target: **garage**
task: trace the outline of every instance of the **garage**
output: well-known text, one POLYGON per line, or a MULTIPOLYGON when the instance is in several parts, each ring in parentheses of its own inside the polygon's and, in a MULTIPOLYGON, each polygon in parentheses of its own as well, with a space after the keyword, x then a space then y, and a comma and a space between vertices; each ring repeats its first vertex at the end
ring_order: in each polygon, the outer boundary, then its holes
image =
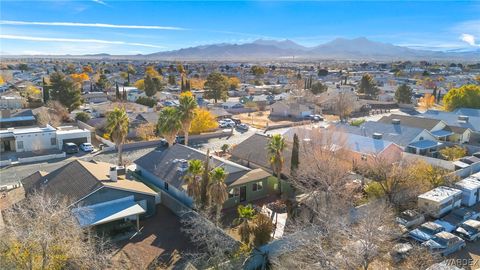
POLYGON ((57 143, 58 149, 62 149, 63 145, 66 143, 73 143, 77 145, 79 145, 83 143, 91 143, 91 132, 83 129, 62 127, 63 128, 58 128, 56 135, 57 135, 57 143))
POLYGON ((88 139, 86 137, 82 137, 82 138, 64 139, 62 144, 71 143, 69 142, 74 143, 77 145, 81 145, 80 144, 88 142, 88 139))

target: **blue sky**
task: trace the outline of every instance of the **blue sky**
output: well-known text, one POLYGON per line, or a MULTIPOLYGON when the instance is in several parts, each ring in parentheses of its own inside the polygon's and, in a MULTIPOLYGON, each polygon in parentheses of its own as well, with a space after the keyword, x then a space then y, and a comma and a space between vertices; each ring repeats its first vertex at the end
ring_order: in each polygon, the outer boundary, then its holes
POLYGON ((177 2, 169 1, 127 1, 123 0, 67 1, 24 1, 2 0, 0 8, 0 50, 2 54, 82 54, 95 53, 130 54, 147 53, 215 43, 246 43, 260 38, 269 39, 289 39, 306 46, 314 46, 338 37, 351 38, 366 37, 372 40, 417 48, 440 50, 462 49, 467 50, 480 48, 480 1, 327 1, 323 2, 251 1, 208 1, 177 2))

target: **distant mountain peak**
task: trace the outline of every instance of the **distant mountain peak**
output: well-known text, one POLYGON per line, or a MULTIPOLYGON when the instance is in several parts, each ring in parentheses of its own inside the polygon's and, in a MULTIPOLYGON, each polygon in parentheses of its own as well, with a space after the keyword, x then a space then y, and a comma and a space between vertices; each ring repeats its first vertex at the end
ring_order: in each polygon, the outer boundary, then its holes
POLYGON ((419 50, 371 40, 365 37, 349 38, 338 37, 331 41, 314 47, 306 47, 296 43, 290 39, 280 40, 260 38, 250 43, 238 44, 232 44, 226 43, 206 45, 170 51, 161 52, 149 55, 153 57, 180 59, 270 59, 290 57, 302 58, 333 59, 362 59, 366 60, 417 59, 455 59, 458 57, 472 60, 480 58, 472 52, 442 52, 423 50, 419 50))

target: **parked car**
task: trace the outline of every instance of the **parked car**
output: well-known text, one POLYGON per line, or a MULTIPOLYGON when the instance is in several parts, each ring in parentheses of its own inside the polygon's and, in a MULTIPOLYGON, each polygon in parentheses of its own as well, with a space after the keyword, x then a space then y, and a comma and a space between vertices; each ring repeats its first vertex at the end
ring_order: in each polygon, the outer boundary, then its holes
POLYGON ((468 241, 475 241, 479 239, 480 237, 480 221, 471 219, 462 223, 455 231, 455 233, 464 239, 468 241))
POLYGON ((310 116, 308 118, 313 121, 317 122, 322 121, 324 120, 323 116, 316 114, 312 115, 308 115, 310 116))
POLYGON ((222 128, 230 128, 235 127, 235 123, 233 122, 228 122, 221 120, 223 121, 219 121, 219 127, 222 128))
POLYGON ((463 222, 470 219, 476 219, 480 217, 480 213, 477 212, 473 210, 463 207, 452 210, 449 214, 438 220, 435 220, 434 222, 444 227, 446 232, 452 232, 463 222))
POLYGON ((240 119, 238 119, 232 118, 231 120, 237 125, 241 124, 242 123, 240 119))
POLYGON ((77 145, 73 143, 69 142, 63 145, 62 149, 65 153, 70 154, 78 153, 79 149, 77 145))
POLYGON ((478 158, 480 158, 480 152, 476 152, 471 155, 478 158))
POLYGON ((457 251, 465 247, 466 245, 465 241, 459 237, 451 233, 447 232, 441 232, 436 234, 430 239, 422 244, 429 249, 432 253, 438 253, 444 256, 448 255, 457 251))
POLYGON ((90 143, 83 143, 80 145, 80 149, 85 152, 90 152, 94 151, 94 148, 92 144, 90 143))
POLYGON ((422 214, 414 210, 406 210, 401 213, 397 218, 396 216, 396 222, 401 225, 407 228, 411 228, 417 226, 421 224, 425 221, 425 216, 422 214))
POLYGON ((454 225, 447 221, 440 219, 438 219, 433 222, 443 227, 445 232, 453 232, 457 227, 458 226, 454 225))
POLYGON ((181 135, 177 135, 175 141, 175 143, 184 144, 185 142, 185 136, 181 135))
POLYGON ((166 139, 161 139, 158 147, 161 148, 168 147, 169 145, 169 144, 166 139))
POLYGON ((235 126, 236 124, 236 122, 231 119, 227 118, 225 119, 221 120, 225 123, 235 126))
POLYGON ((430 239, 436 234, 444 231, 444 228, 440 225, 437 224, 433 222, 426 222, 421 225, 417 228, 409 232, 409 237, 410 237, 420 242, 424 242, 429 240, 430 239))
POLYGON ((394 245, 391 252, 390 253, 391 256, 393 261, 396 263, 398 263, 404 260, 409 254, 413 248, 413 247, 411 244, 407 243, 399 243, 395 245, 394 245))
POLYGON ((237 124, 237 129, 247 131, 249 128, 249 126, 245 124, 239 124, 238 126, 237 124))

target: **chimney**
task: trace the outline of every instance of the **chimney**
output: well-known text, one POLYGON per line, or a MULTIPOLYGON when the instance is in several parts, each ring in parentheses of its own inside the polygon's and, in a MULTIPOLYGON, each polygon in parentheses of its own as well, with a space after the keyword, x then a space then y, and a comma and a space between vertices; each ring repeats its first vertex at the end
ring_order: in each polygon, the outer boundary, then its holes
POLYGON ((375 139, 382 139, 382 135, 383 134, 379 133, 376 132, 372 134, 372 138, 375 139))
POLYGON ((391 124, 399 125, 401 122, 401 120, 396 118, 394 120, 393 118, 391 122, 393 123, 391 124))
POLYGON ((117 171, 117 167, 115 166, 111 166, 110 169, 109 173, 110 179, 111 181, 116 182, 117 182, 118 178, 117 171))
POLYGON ((469 117, 464 115, 459 115, 458 118, 458 122, 465 123, 467 123, 469 119, 469 117))

